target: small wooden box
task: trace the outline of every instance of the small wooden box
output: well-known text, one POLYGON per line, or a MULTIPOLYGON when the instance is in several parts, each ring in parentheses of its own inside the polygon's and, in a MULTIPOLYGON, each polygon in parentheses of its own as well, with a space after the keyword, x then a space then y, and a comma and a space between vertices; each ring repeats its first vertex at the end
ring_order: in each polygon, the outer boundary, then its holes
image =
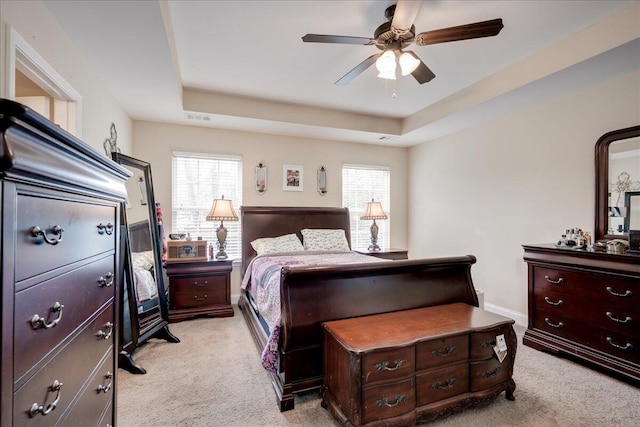
POLYGON ((167 244, 168 249, 167 254, 167 262, 194 261, 208 260, 207 247, 207 241, 203 240, 199 240, 185 241, 187 240, 173 241, 169 240, 167 244))

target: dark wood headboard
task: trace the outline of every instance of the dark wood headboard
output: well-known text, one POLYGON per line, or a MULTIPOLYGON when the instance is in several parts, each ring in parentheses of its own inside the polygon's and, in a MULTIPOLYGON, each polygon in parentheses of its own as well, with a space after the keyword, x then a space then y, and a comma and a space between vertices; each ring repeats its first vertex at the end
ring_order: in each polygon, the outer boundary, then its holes
POLYGON ((301 230, 306 228, 325 229, 344 229, 349 245, 351 245, 349 212, 347 208, 313 207, 269 207, 241 206, 242 236, 242 269, 243 275, 251 260, 257 255, 251 245, 252 241, 258 238, 271 237, 276 237, 287 234, 296 233, 302 242, 301 230))
POLYGON ((151 239, 149 221, 144 220, 135 223, 129 224, 129 238, 132 252, 143 252, 152 250, 151 243, 151 239))

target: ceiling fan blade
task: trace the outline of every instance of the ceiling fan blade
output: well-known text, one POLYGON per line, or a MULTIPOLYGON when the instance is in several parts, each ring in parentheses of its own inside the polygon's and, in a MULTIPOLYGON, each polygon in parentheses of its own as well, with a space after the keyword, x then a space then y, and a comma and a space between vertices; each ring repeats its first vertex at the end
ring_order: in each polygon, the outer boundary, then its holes
POLYGON ((371 56, 366 59, 359 64, 351 70, 338 80, 334 83, 340 86, 348 83, 376 62, 377 58, 383 54, 379 53, 371 56))
POLYGON ((361 37, 341 36, 333 35, 307 34, 302 37, 303 42, 329 43, 350 44, 367 45, 371 45, 375 42, 371 38, 361 37))
POLYGON ((416 35, 415 40, 416 44, 420 46, 470 39, 494 36, 498 34, 503 27, 502 19, 491 20, 464 25, 424 32, 416 35))
POLYGON ((413 25, 421 5, 421 1, 399 0, 396 5, 391 27, 398 30, 410 30, 413 25))
POLYGON ((405 51, 420 61, 419 65, 417 67, 411 74, 418 82, 418 83, 423 84, 428 82, 435 78, 435 75, 426 65, 414 52, 410 51, 405 51))

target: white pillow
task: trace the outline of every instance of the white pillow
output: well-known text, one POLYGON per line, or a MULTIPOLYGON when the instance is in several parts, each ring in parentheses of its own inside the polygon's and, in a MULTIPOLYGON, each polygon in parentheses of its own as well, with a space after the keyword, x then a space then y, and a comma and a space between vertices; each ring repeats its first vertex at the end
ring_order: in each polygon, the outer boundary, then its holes
POLYGON ((150 270, 154 266, 154 262, 153 257, 154 256, 153 251, 146 251, 144 252, 132 252, 131 254, 132 262, 134 269, 150 270))
POLYGON ((303 242, 305 250, 316 251, 320 251, 324 250, 329 251, 351 251, 343 229, 304 229, 300 231, 303 236, 303 242))
POLYGON ((304 247, 295 233, 281 236, 272 238, 263 238, 257 239, 251 242, 251 245, 258 255, 273 253, 303 251, 304 247))

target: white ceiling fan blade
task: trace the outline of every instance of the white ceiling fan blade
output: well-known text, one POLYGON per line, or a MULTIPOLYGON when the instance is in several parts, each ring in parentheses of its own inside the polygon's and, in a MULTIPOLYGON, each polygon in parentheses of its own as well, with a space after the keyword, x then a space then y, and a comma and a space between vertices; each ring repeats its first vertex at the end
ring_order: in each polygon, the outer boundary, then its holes
POLYGON ((399 30, 409 30, 414 23, 421 5, 421 1, 411 0, 399 0, 396 6, 394 16, 392 22, 392 28, 399 30))

